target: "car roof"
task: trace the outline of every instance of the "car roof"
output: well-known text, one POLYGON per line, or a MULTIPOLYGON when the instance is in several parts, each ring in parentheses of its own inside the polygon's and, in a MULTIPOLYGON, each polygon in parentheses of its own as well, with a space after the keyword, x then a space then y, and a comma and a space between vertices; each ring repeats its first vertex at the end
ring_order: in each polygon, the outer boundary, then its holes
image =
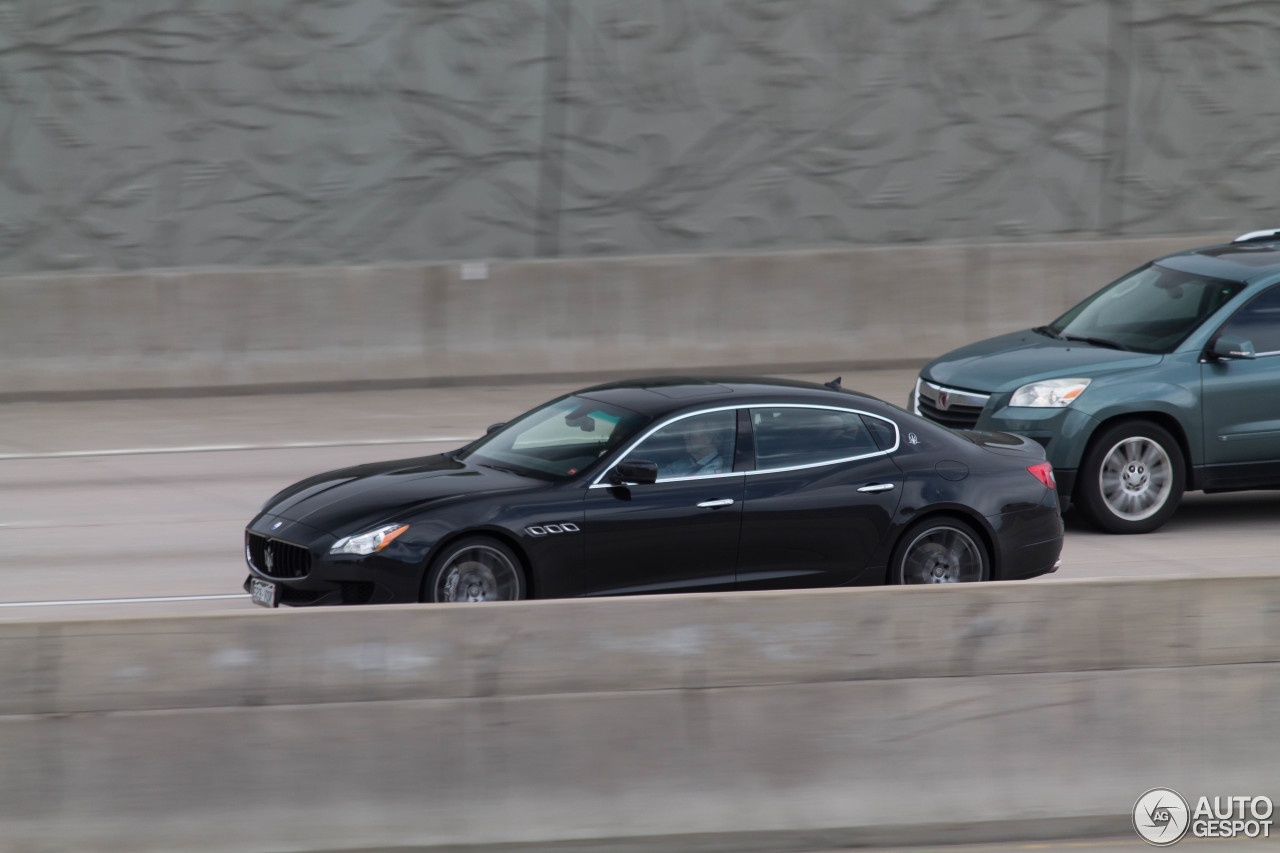
POLYGON ((713 405, 734 406, 769 402, 851 406, 879 413, 888 413, 889 405, 873 397, 848 389, 834 389, 810 382, 760 377, 706 376, 659 376, 611 382, 580 390, 574 393, 654 417, 673 412, 713 405))
POLYGON ((1280 275, 1280 239, 1253 239, 1197 248, 1166 256, 1156 261, 1159 265, 1196 275, 1242 282, 1252 282, 1280 275))

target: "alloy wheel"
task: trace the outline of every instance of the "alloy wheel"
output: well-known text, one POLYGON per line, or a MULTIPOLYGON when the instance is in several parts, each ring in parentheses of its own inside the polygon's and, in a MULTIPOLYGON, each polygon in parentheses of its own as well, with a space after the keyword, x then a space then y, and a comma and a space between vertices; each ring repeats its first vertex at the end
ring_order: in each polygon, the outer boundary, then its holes
POLYGON ((939 525, 924 530, 911 541, 903 556, 901 567, 901 582, 907 584, 974 582, 983 580, 985 572, 985 559, 983 550, 971 535, 955 526, 939 525))
POLYGON ((1105 455, 1098 474, 1100 495, 1108 510, 1117 517, 1126 521, 1140 521, 1152 517, 1164 507, 1172 495, 1174 478, 1173 465, 1168 453, 1161 444, 1145 436, 1132 436, 1118 442, 1105 455))
POLYGON ((461 548, 450 556, 437 575, 433 591, 433 601, 440 602, 512 601, 521 598, 521 571, 506 554, 491 545, 475 544, 461 548))

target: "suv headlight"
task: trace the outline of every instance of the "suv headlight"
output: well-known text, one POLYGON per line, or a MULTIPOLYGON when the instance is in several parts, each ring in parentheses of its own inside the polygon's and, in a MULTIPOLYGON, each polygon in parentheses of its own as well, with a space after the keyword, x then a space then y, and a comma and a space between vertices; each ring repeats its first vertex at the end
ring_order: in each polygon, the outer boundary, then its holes
POLYGON ((1009 403, 1010 407, 1038 407, 1060 408, 1069 406, 1091 383, 1091 379, 1083 378, 1065 378, 1039 381, 1026 384, 1015 391, 1009 403))
POLYGON ((330 549, 330 554, 344 554, 367 555, 381 550, 387 546, 396 538, 408 529, 410 525, 400 525, 392 524, 362 534, 345 537, 337 541, 330 549))

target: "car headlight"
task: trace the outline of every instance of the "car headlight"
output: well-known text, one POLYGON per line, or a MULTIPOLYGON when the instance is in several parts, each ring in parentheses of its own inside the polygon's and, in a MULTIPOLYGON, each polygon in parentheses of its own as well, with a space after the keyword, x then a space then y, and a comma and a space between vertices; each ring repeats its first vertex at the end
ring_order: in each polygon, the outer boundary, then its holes
POLYGON ((1065 378, 1040 381, 1026 384, 1015 391, 1009 403, 1010 407, 1039 407, 1060 408, 1069 406, 1091 383, 1091 379, 1083 378, 1065 378))
POLYGON ((367 555, 381 550, 386 547, 396 538, 409 529, 409 525, 400 525, 392 524, 362 534, 345 537, 337 541, 330 549, 330 554, 344 554, 367 555))

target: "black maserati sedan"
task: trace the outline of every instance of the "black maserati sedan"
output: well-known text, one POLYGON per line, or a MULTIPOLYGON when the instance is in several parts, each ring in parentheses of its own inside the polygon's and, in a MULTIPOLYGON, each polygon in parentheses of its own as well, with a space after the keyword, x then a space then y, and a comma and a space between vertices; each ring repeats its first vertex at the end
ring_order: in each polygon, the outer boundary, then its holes
POLYGON ((247 591, 264 606, 423 602, 461 602, 704 591, 960 582, 1034 577, 1057 569, 1063 533, 1052 469, 1039 443, 1009 434, 952 431, 873 398, 839 387, 778 380, 670 377, 604 384, 562 396, 490 431, 461 449, 419 458, 362 465, 313 476, 273 496, 246 528, 247 591))

